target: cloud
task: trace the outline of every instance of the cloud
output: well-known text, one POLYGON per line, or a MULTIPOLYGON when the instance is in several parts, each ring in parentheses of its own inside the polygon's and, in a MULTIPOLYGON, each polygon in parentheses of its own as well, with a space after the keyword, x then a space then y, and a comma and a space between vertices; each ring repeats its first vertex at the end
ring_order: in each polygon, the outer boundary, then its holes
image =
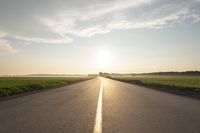
POLYGON ((150 0, 146 1, 142 0, 138 1, 131 1, 119 1, 107 4, 100 4, 87 7, 79 9, 67 10, 50 17, 42 16, 38 17, 39 21, 44 25, 49 28, 50 31, 54 33, 67 36, 71 35, 79 37, 90 37, 97 34, 102 34, 107 33, 113 30, 137 28, 161 28, 178 24, 196 23, 200 21, 200 14, 198 10, 197 10, 195 6, 198 3, 195 1, 184 0, 182 1, 178 0, 174 1, 167 1, 163 2, 158 0, 150 0))
POLYGON ((0 54, 10 54, 18 52, 18 50, 13 48, 7 40, 1 39, 0 40, 0 54))
POLYGON ((15 38, 21 40, 31 42, 40 43, 55 44, 69 43, 73 41, 73 39, 66 36, 65 37, 55 38, 39 38, 31 37, 19 36, 15 36, 15 38))
MULTIPOLYGON (((117 17, 114 13, 123 11, 124 10, 131 8, 136 7, 140 5, 149 3, 153 0, 146 0, 132 1, 128 0, 123 2, 119 1, 115 2, 116 1, 107 4, 103 4, 91 5, 84 8, 79 9, 75 9, 64 11, 52 17, 38 17, 39 21, 50 29, 52 32, 63 35, 74 35, 80 37, 90 37, 96 34, 102 34, 110 32, 112 29, 111 23, 113 23, 114 19, 114 17, 117 17)), ((117 21, 119 20, 114 20, 117 21)))
POLYGON ((191 24, 200 22, 200 4, 199 0, 126 0, 97 0, 87 1, 75 0, 71 1, 55 0, 21 0, 20 2, 16 1, 0 1, 0 29, 7 33, 0 33, 0 38, 5 38, 5 36, 27 42, 51 44, 63 44, 70 43, 78 37, 84 38, 85 37, 91 37, 97 34, 106 34, 113 30, 146 28, 155 29, 174 26, 191 24))
POLYGON ((4 32, 0 31, 0 38, 2 38, 6 36, 7 34, 4 32))
POLYGON ((0 31, 0 54, 9 54, 18 52, 18 50, 12 47, 8 40, 7 40, 4 38, 8 35, 4 32, 0 31))

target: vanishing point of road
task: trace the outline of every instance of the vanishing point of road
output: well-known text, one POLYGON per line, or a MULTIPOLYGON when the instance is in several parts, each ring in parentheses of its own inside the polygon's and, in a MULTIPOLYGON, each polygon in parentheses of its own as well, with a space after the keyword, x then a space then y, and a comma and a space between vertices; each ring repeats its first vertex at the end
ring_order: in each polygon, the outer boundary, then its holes
POLYGON ((200 133, 200 100, 175 95, 147 88, 112 80, 98 77, 94 79, 66 86, 57 89, 53 89, 25 96, 0 101, 0 133, 200 133))

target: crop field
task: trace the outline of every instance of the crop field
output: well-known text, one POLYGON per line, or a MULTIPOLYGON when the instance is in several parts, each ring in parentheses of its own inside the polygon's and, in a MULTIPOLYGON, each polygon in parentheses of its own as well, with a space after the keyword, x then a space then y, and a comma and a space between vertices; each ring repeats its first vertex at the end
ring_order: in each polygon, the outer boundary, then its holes
POLYGON ((93 77, 0 77, 0 97, 3 97, 15 94, 24 93, 22 92, 27 92, 35 90, 51 88, 59 87, 61 86, 70 84, 81 81, 90 79, 93 77))
POLYGON ((200 77, 189 77, 183 76, 185 77, 181 76, 136 76, 134 77, 120 77, 116 78, 116 77, 113 79, 118 79, 118 80, 130 82, 131 81, 136 81, 136 82, 138 81, 144 84, 151 85, 157 85, 173 87, 182 89, 186 88, 191 89, 200 90, 200 77))
POLYGON ((200 91, 200 76, 135 76, 131 77, 112 77, 112 79, 113 79, 126 82, 132 83, 149 87, 162 88, 170 90, 178 90, 180 93, 181 91, 185 93, 191 92, 195 93, 199 95, 200 91))

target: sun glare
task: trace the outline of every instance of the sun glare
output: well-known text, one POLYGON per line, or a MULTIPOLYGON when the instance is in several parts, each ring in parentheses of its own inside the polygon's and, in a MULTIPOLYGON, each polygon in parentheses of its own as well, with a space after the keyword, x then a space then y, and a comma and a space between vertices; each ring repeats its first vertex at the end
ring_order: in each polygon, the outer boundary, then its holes
POLYGON ((112 56, 110 52, 106 50, 101 50, 103 51, 99 51, 97 54, 97 66, 100 67, 107 67, 111 65, 112 60, 112 56))

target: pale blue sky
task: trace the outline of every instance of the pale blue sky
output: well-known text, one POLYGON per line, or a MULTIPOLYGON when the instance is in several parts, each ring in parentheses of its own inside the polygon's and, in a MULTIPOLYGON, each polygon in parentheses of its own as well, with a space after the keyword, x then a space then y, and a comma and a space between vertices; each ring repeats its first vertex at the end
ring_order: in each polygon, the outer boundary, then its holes
POLYGON ((117 0, 101 1, 67 1, 42 0, 44 1, 30 0, 28 4, 26 0, 0 0, 0 74, 19 74, 42 73, 96 73, 100 71, 127 73, 133 73, 161 71, 175 71, 200 70, 200 63, 199 59, 200 55, 200 8, 199 10, 200 2, 197 0, 172 0, 174 1, 146 0, 135 1, 133 0, 121 1, 117 0), (98 54, 102 51, 107 51, 111 59, 107 66, 98 66, 98 54))

